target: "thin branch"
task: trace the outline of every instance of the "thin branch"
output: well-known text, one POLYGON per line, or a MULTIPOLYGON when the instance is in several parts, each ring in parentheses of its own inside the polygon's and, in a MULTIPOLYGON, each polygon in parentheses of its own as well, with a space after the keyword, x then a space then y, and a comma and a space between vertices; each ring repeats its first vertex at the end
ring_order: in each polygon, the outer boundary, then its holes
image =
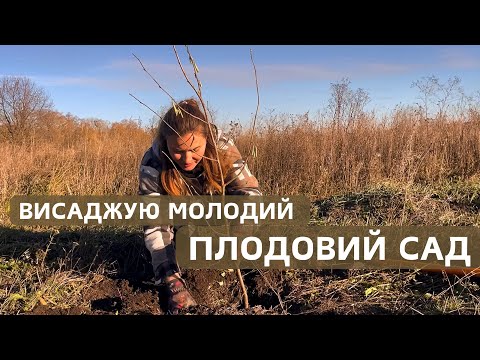
MULTIPOLYGON (((209 119, 208 112, 201 94, 201 83, 197 75, 199 71, 197 66, 187 46, 186 49, 189 56, 189 59, 194 69, 194 73, 198 86, 198 90, 191 82, 184 69, 175 46, 173 46, 174 52, 181 70, 187 82, 195 92, 201 103, 206 120, 201 119, 194 115, 182 109, 173 98, 150 73, 145 67, 140 59, 134 54, 133 55, 138 61, 144 70, 157 85, 172 101, 180 110, 193 117, 208 124, 209 134, 215 149, 215 154, 217 159, 213 159, 203 156, 201 157, 218 163, 221 181, 222 191, 222 195, 225 195, 225 187, 226 187, 219 155, 216 136, 213 135, 212 124, 209 119)), ((249 309, 248 295, 240 269, 237 269, 237 276, 241 287, 245 309, 249 309)), ((161 118, 159 114, 137 98, 133 94, 129 94, 135 99, 159 117, 161 121, 164 121, 169 127, 183 142, 186 146, 190 148, 182 138, 179 133, 161 118)), ((165 152, 161 151, 172 163, 176 171, 178 171, 174 163, 165 152)), ((258 110, 258 99, 253 128, 255 125, 255 121, 258 110)), ((190 193, 193 194, 187 183, 185 182, 190 193)), ((258 96, 258 82, 257 84, 257 98, 258 96)), ((255 77, 256 75, 256 68, 255 70, 255 77)), ((181 177, 184 182, 185 180, 181 177)))
POLYGON ((256 110, 255 112, 251 130, 251 134, 250 139, 251 149, 250 153, 246 156, 245 160, 245 164, 249 162, 250 156, 256 156, 256 148, 253 140, 256 123, 260 102, 259 90, 257 73, 255 63, 253 57, 253 53, 252 49, 250 49, 251 61, 253 66, 255 79, 256 86, 257 102, 256 110))
MULTIPOLYGON (((194 68, 195 79, 196 78, 198 86, 198 90, 194 87, 192 83, 188 77, 183 67, 177 51, 174 45, 173 47, 178 63, 187 82, 195 92, 200 101, 202 105, 203 111, 206 117, 209 130, 209 134, 214 145, 217 160, 219 169, 222 189, 222 195, 225 195, 226 190, 225 189, 226 187, 224 179, 223 172, 218 151, 217 140, 213 135, 213 131, 211 125, 211 121, 209 121, 208 114, 203 98, 201 94, 201 84, 197 76, 198 68, 189 51, 188 46, 186 46, 187 52, 189 56, 189 60, 194 68)), ((240 269, 236 269, 236 273, 240 284, 243 296, 244 304, 245 309, 249 309, 248 295, 243 279, 240 269)))
POLYGON ((196 94, 198 98, 202 101, 202 106, 203 104, 203 103, 201 95, 192 83, 185 71, 185 70, 182 64, 177 51, 175 45, 173 45, 173 49, 178 63, 181 70, 188 84, 189 84, 196 94))
MULTIPOLYGON (((139 62, 143 69, 149 76, 157 85, 172 101, 176 106, 180 106, 179 105, 173 97, 167 92, 151 74, 145 67, 142 62, 136 55, 132 53, 132 54, 138 61, 139 62)), ((183 109, 181 110, 185 112, 185 113, 193 117, 194 118, 206 123, 207 123, 207 121, 196 116, 183 109)))
POLYGON ((254 117, 253 122, 251 133, 251 137, 250 141, 252 145, 252 155, 254 152, 254 148, 253 139, 256 122, 260 101, 259 93, 258 80, 256 68, 253 57, 253 52, 251 48, 250 50, 251 60, 254 70, 255 79, 256 85, 257 101, 257 105, 256 110, 254 117))
POLYGON ((471 270, 466 274, 463 276, 458 276, 458 279, 452 284, 451 285, 449 278, 448 280, 448 276, 446 276, 450 286, 446 289, 434 296, 438 298, 443 295, 448 291, 452 291, 451 289, 460 282, 466 278, 470 277, 476 274, 474 273, 480 269, 479 267, 476 267, 471 270))
POLYGON ((136 55, 132 53, 132 54, 138 61, 142 67, 143 69, 149 76, 157 85, 166 95, 172 99, 172 101, 175 101, 171 96, 160 84, 150 73, 145 67, 142 62, 136 55))
POLYGON ((194 69, 194 75, 196 79, 198 87, 198 91, 201 96, 201 89, 202 85, 199 79, 197 73, 198 75, 199 70, 189 50, 188 45, 185 45, 188 56, 189 54, 189 59, 194 69))
POLYGON ((243 279, 241 272, 241 271, 238 267, 236 270, 237 277, 239 281, 241 287, 244 304, 245 309, 249 309, 249 302, 248 295, 243 279))
MULTIPOLYGON (((256 82, 257 102, 257 105, 252 126, 250 142, 252 144, 252 148, 251 152, 247 156, 244 163, 241 168, 237 170, 239 174, 240 174, 243 169, 247 164, 250 156, 255 153, 254 151, 255 147, 254 145, 253 138, 256 122, 260 101, 258 83, 256 68, 253 58, 253 53, 251 49, 251 59, 254 69, 255 78, 256 82)), ((225 186, 229 185, 231 183, 236 179, 237 179, 239 175, 237 175, 226 183, 225 186)))
POLYGON ((262 269, 258 269, 258 271, 271 290, 272 290, 277 297, 277 298, 282 309, 283 313, 286 313, 286 310, 284 306, 283 302, 279 293, 272 285, 268 279, 266 277, 261 270, 262 269))
MULTIPOLYGON (((182 64, 175 46, 172 46, 177 59, 177 61, 184 76, 187 82, 195 92, 200 101, 206 118, 210 136, 215 149, 215 154, 216 156, 220 174, 222 190, 222 195, 225 195, 225 185, 224 181, 223 172, 218 151, 218 147, 216 146, 217 140, 215 136, 213 135, 213 131, 211 126, 211 122, 208 118, 208 112, 200 92, 197 90, 190 80, 185 71, 182 64)), ((196 65, 190 55, 190 58, 196 70, 198 71, 198 68, 196 68, 196 65)))

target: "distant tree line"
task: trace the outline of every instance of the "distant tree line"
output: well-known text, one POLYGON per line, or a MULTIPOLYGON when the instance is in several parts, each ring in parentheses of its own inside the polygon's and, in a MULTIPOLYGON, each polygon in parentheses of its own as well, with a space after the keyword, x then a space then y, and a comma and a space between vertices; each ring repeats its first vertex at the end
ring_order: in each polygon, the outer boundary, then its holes
MULTIPOLYGON (((28 137, 37 129, 45 127, 45 123, 61 115, 53 110, 53 103, 46 91, 27 77, 5 76, 0 78, 0 140, 14 142, 19 142, 28 137)), ((466 95, 459 78, 455 76, 442 83, 436 75, 431 75, 412 82, 411 87, 418 90, 417 102, 413 108, 415 112, 423 120, 444 119, 448 117, 462 118, 479 113, 480 91, 473 95, 466 95)), ((347 128, 366 115, 366 106, 371 100, 369 93, 364 88, 352 89, 350 79, 344 78, 338 81, 330 84, 330 95, 326 108, 327 118, 336 126, 347 128)), ((158 115, 152 119, 145 129, 153 134, 158 123, 158 115)), ((160 108, 159 112, 160 116, 165 112, 165 108, 160 108)), ((67 113, 67 119, 76 118, 67 113)), ((103 121, 99 119, 94 119, 96 124, 103 121)))

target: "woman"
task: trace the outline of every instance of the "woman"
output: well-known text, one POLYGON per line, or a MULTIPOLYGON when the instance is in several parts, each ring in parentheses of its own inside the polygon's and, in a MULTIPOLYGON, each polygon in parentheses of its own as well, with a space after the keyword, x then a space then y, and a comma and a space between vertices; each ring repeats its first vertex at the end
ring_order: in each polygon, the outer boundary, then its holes
MULTIPOLYGON (((198 102, 193 99, 186 99, 169 109, 160 123, 156 137, 152 145, 146 152, 141 161, 139 179, 139 195, 217 195, 222 193, 221 173, 224 175, 225 195, 262 195, 259 189, 257 180, 251 173, 232 140, 225 138, 212 124, 213 140, 204 114, 200 109, 198 102), (215 147, 217 146, 222 172, 219 169, 215 147)), ((144 238, 146 246, 151 254, 156 284, 166 284, 168 292, 168 311, 176 314, 179 309, 195 305, 195 301, 187 289, 176 261, 175 248, 175 230, 173 226, 165 224, 157 226, 144 226, 144 238)))

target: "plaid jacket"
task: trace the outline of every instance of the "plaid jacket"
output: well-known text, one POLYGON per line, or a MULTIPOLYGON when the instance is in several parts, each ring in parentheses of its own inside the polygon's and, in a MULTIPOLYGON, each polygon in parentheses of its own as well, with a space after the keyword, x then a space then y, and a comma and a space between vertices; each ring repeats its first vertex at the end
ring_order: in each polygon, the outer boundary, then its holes
MULTIPOLYGON (((219 151, 227 151, 233 158, 233 168, 230 176, 225 180, 226 186, 226 195, 238 195, 261 196, 257 179, 253 176, 234 143, 232 139, 227 139, 219 129, 217 140, 217 144, 219 151)), ((157 277, 170 271, 168 270, 177 271, 176 264, 173 253, 169 255, 170 251, 164 251, 167 246, 171 244, 174 239, 175 230, 173 226, 166 224, 159 224, 159 226, 144 226, 144 235, 145 243, 152 255, 152 264, 157 277), (156 268, 163 268, 159 270, 156 268)), ((145 153, 142 159, 139 171, 139 195, 159 196, 166 193, 161 184, 160 177, 161 169, 160 162, 159 143, 155 140, 152 145, 145 153)), ((204 190, 204 178, 201 166, 199 170, 188 173, 180 172, 182 176, 194 195, 207 195, 204 190)))

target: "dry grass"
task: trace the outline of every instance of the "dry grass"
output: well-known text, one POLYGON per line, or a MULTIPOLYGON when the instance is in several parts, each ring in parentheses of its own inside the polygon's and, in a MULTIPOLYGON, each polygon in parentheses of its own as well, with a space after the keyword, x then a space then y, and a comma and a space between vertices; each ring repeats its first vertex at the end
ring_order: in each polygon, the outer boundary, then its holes
MULTIPOLYGON (((478 179, 480 175, 480 118, 472 115, 471 119, 456 121, 441 120, 430 122, 416 120, 412 115, 398 111, 388 121, 371 118, 361 118, 348 127, 340 127, 314 120, 306 116, 294 116, 280 115, 260 120, 254 138, 258 151, 257 157, 249 157, 249 165, 266 195, 304 194, 316 198, 347 192, 355 192, 380 183, 391 182, 408 184, 419 183, 433 183, 447 179, 478 179)), ((66 119, 57 119, 57 126, 36 134, 21 144, 0 143, 2 158, 0 165, 0 200, 3 205, 15 194, 83 195, 88 194, 135 194, 137 190, 138 166, 144 152, 151 143, 152 135, 150 131, 143 129, 133 122, 123 122, 110 125, 100 122, 73 122, 61 123, 66 119)), ((235 139, 240 150, 247 157, 251 149, 249 131, 236 133, 235 139)))
MULTIPOLYGON (((260 120, 254 139, 258 152, 256 157, 249 157, 249 167, 258 178, 265 195, 308 195, 312 201, 312 225, 433 225, 480 226, 480 118, 475 115, 461 121, 452 120, 420 121, 406 111, 397 111, 388 119, 360 118, 346 127, 339 127, 303 116, 274 115, 260 120)), ((148 261, 140 250, 142 233, 139 228, 128 234, 112 230, 104 237, 93 232, 86 235, 84 252, 73 255, 73 244, 79 236, 77 230, 65 229, 58 236, 54 261, 44 262, 50 250, 43 234, 43 242, 34 246, 23 236, 46 229, 19 229, 10 225, 8 218, 8 202, 13 195, 38 195, 137 194, 138 168, 143 152, 151 145, 152 133, 132 122, 124 122, 110 125, 100 122, 83 122, 57 115, 20 144, 0 143, 0 227, 0 294, 0 313, 26 313, 40 303, 59 308, 88 305, 82 294, 97 283, 104 274, 102 267, 86 268, 85 261, 93 263, 97 255, 109 261, 106 267, 120 269, 124 273, 135 272, 148 261), (8 235, 10 230, 19 232, 18 239, 8 235), (80 258, 84 262, 81 268, 76 263, 80 258), (133 241, 121 240, 133 235, 133 241)), ((278 272, 268 270, 246 274, 254 310, 262 305, 264 313, 310 313, 479 314, 479 285, 473 279, 395 270, 383 271, 352 270, 340 272, 297 270, 278 272)), ((248 131, 235 132, 236 143, 245 157, 250 153, 250 135, 248 131)), ((236 313, 237 309, 218 308, 215 313, 236 313)), ((211 301, 226 307, 220 298, 211 301)))
POLYGON ((142 155, 151 143, 151 135, 134 123, 127 122, 110 125, 96 123, 79 123, 70 129, 71 133, 65 133, 55 139, 41 137, 37 134, 38 138, 33 138, 21 144, 0 143, 0 153, 2 157, 0 164, 0 204, 2 205, 0 213, 0 224, 7 221, 5 210, 10 199, 14 195, 132 195, 137 193, 138 183, 138 170, 142 155))
MULTIPOLYGON (((279 115, 263 121, 258 128, 255 138, 255 142, 258 148, 258 157, 250 165, 267 194, 306 194, 317 198, 345 192, 359 191, 368 186, 387 181, 407 183, 433 183, 444 179, 467 178, 480 175, 480 118, 473 116, 467 121, 441 120, 430 122, 417 120, 411 115, 398 112, 390 119, 381 121, 373 118, 360 118, 349 127, 339 127, 313 120, 306 116, 295 116, 279 115)), ((237 144, 243 153, 248 153, 250 148, 248 132, 238 135, 237 144)))
POLYGON ((96 268, 95 272, 81 272, 74 270, 71 261, 71 254, 67 253, 54 264, 46 264, 46 259, 49 247, 43 250, 39 249, 33 254, 27 249, 19 258, 10 258, 0 257, 0 314, 11 314, 22 313, 31 311, 39 304, 53 308, 66 309, 76 306, 87 306, 82 299, 82 293, 102 280, 102 268, 96 268))
POLYGON ((284 286, 290 288, 283 301, 283 307, 289 308, 289 313, 298 314, 403 314, 421 315, 446 314, 479 314, 480 307, 479 284, 467 277, 449 277, 445 275, 427 275, 418 271, 394 270, 352 270, 344 271, 312 270, 297 270, 287 272, 287 280, 284 286))

